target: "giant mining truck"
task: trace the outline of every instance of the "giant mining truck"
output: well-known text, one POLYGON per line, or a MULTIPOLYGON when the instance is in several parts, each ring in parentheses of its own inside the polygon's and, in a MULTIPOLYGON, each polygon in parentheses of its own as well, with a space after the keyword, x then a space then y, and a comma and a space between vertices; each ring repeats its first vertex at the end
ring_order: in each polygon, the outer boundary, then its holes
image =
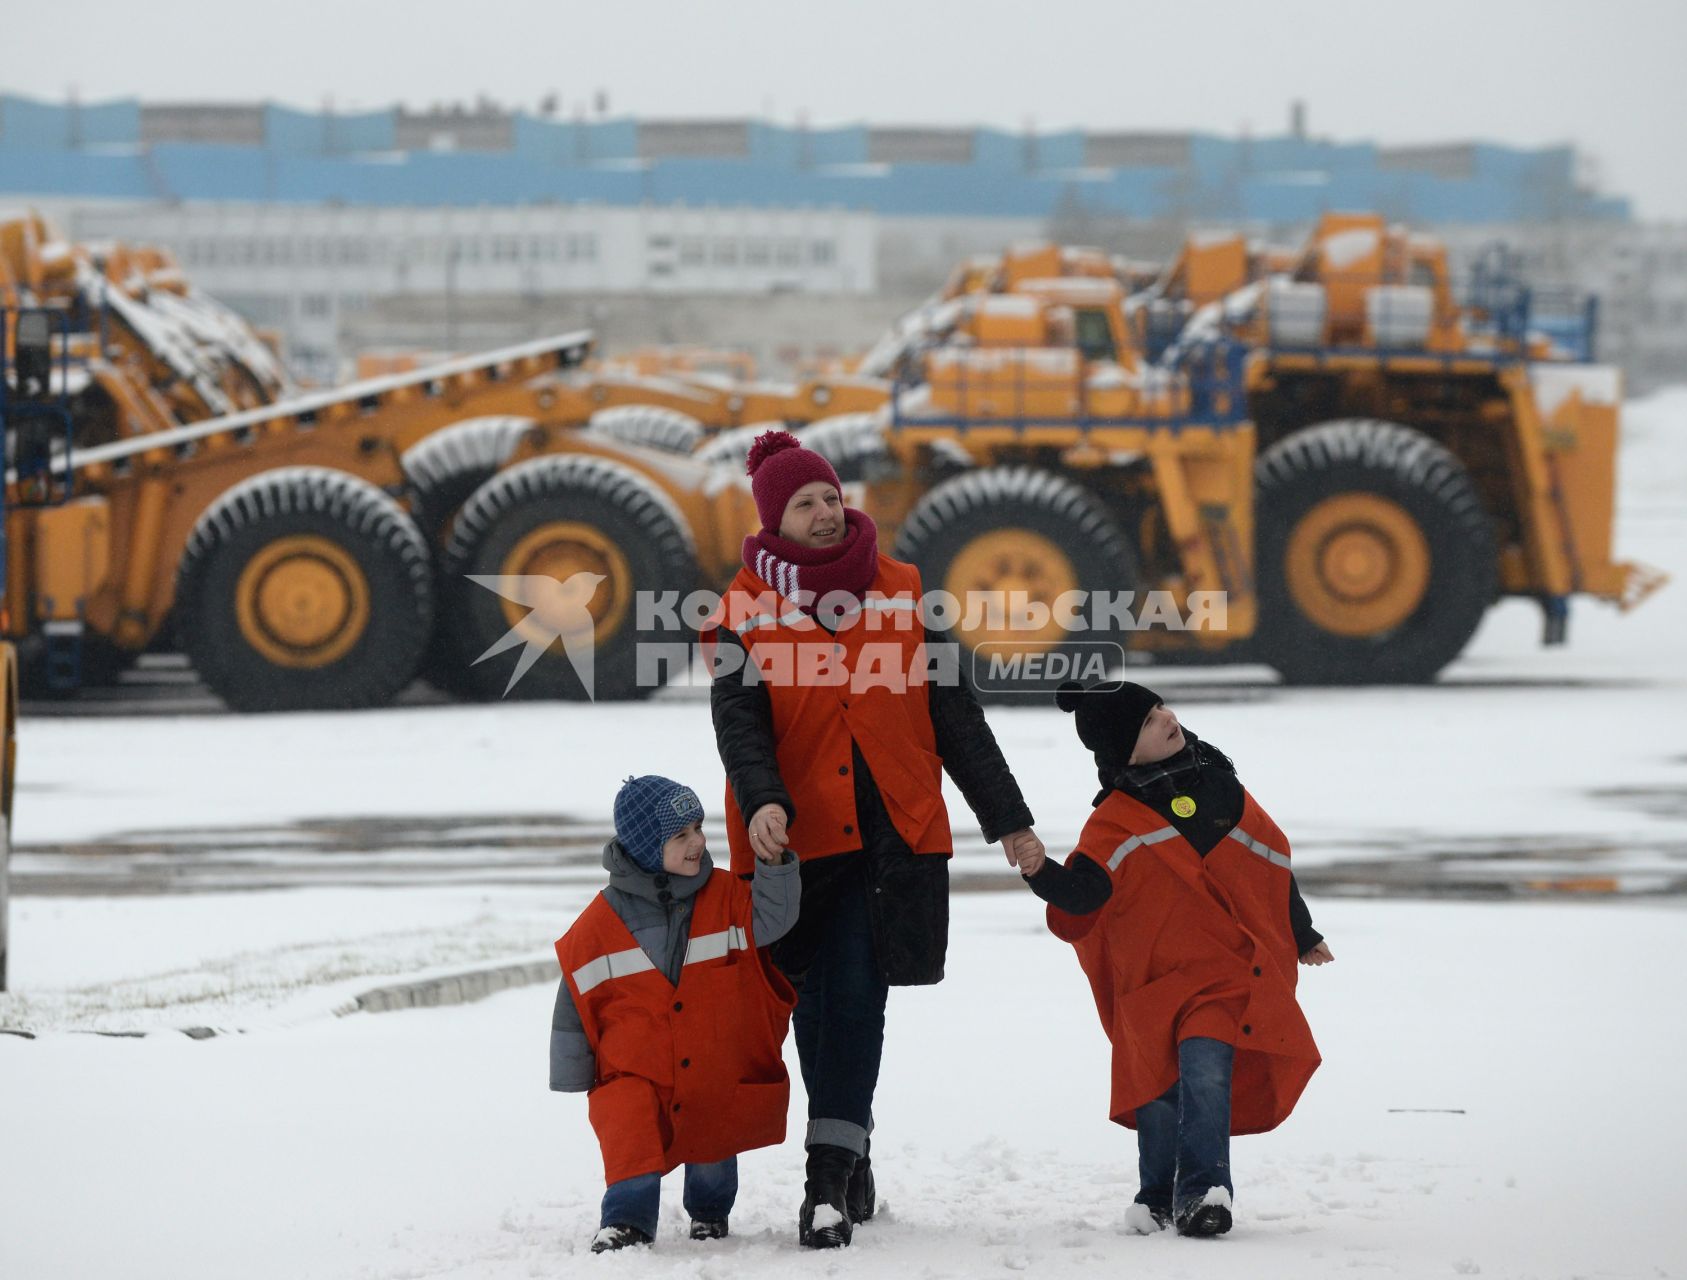
MULTIPOLYGON (((1046 340, 1071 351, 1062 404, 977 380, 938 416, 957 444, 984 436, 1003 442, 1012 457, 1082 486, 1108 511, 1110 536, 1129 548, 1132 575, 1151 583, 1174 577, 1186 538, 1222 510, 1235 535, 1220 576, 1231 597, 1257 601, 1256 625, 1234 614, 1219 655, 1261 659, 1297 683, 1415 682, 1431 679, 1468 644, 1488 606, 1507 595, 1539 601, 1548 644, 1565 640, 1569 600, 1580 593, 1630 609, 1664 582, 1660 573, 1612 558, 1620 373, 1593 363, 1594 305, 1525 288, 1495 260, 1480 262, 1468 293, 1456 298, 1442 245, 1367 214, 1331 214, 1297 250, 1269 249, 1232 234, 1192 235, 1177 259, 1145 287, 1140 270, 1090 250, 1035 245, 963 265, 943 294, 893 330, 861 367, 900 379, 899 406, 936 392, 919 369, 960 337, 963 360, 1006 370, 1008 354, 1046 340), (1193 509, 1152 467, 1152 438, 1129 443, 1112 435, 1105 398, 1112 383, 1150 384, 1199 352, 1240 344, 1244 403, 1230 437, 1244 446, 1251 481, 1224 508, 1195 497, 1193 509), (1032 448, 1036 437, 1067 443, 1032 448)), ((1029 525, 1012 526, 1001 513, 968 517, 983 538, 1053 588, 1107 575, 1083 541, 1061 547, 1029 525)), ((918 520, 899 545, 939 578, 970 559, 954 533, 937 555, 918 520)), ((892 434, 935 439, 929 411, 893 413, 892 434)), ((1137 646, 1167 649, 1167 638, 1144 634, 1137 646)))
MULTIPOLYGON (((437 571, 447 529, 464 497, 525 447, 586 458, 619 458, 651 501, 679 507, 706 564, 717 561, 710 528, 723 521, 740 537, 731 485, 702 483, 703 464, 676 478, 677 461, 711 433, 759 419, 795 425, 837 408, 882 403, 886 391, 866 380, 811 380, 797 387, 660 377, 592 367, 590 334, 563 335, 322 391, 302 391, 240 318, 191 287, 164 252, 116 245, 68 245, 36 216, 0 220, 0 315, 51 314, 52 388, 70 425, 27 478, 12 465, 5 634, 18 642, 27 689, 61 693, 110 679, 151 646, 180 646, 210 688, 237 710, 378 706, 420 673, 454 693, 497 693, 502 686, 470 663, 455 667, 457 611, 436 609, 437 571), (17 506, 17 497, 46 477, 57 496, 51 504, 17 506)), ((585 521, 571 522, 561 543, 526 543, 513 562, 524 574, 623 554, 614 517, 607 536, 585 521)), ((694 586, 698 551, 658 558, 665 583, 694 586)), ((623 553, 643 566, 646 554, 633 546, 623 553)))

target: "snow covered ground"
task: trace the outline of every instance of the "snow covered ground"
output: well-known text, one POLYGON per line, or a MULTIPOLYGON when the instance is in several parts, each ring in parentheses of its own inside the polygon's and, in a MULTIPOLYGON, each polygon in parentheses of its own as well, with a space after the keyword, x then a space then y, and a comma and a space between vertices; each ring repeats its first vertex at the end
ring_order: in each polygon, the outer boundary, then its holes
MULTIPOLYGON (((1687 1102, 1675 1069, 1687 1048, 1687 1009, 1671 981, 1687 918, 1678 892, 1687 850, 1687 390, 1629 405, 1618 551, 1672 572, 1677 581, 1631 616, 1579 604, 1568 649, 1540 650, 1536 611, 1520 603, 1494 610, 1468 654, 1435 687, 1406 690, 1284 690, 1254 668, 1145 670, 1196 730, 1224 746, 1293 840, 1303 877, 1343 866, 1433 860, 1435 876, 1523 887, 1570 880, 1590 892, 1542 903, 1312 897, 1339 962, 1305 974, 1302 993, 1327 1061, 1287 1126, 1237 1143, 1238 1228, 1220 1243, 1124 1238, 1119 1227, 1135 1181, 1131 1136, 1105 1123, 1105 1046, 1078 968, 992 848, 964 845, 956 873, 1005 892, 957 894, 949 980, 937 989, 895 992, 878 1118, 883 1214, 844 1256, 802 1256, 792 1243, 801 1158, 795 1146, 747 1155, 734 1239, 704 1248, 679 1240, 677 1197, 653 1254, 586 1259, 601 1177, 582 1103, 543 1088, 550 987, 529 987, 456 1009, 334 1017, 359 990, 417 976, 540 957, 594 888, 596 842, 618 780, 633 770, 671 773, 718 797, 721 773, 699 691, 675 688, 646 706, 415 707, 343 717, 115 716, 26 718, 21 759, 10 995, 0 997, 0 1026, 34 1029, 36 1040, 0 1035, 0 1277, 541 1276, 597 1267, 635 1275, 915 1274, 1327 1275, 1686 1276, 1687 1102), (200 1043, 171 1033, 130 1040, 82 1033, 190 1027, 242 1031, 200 1043), (114 867, 147 892, 110 897, 99 880, 114 867)), ((1094 784, 1067 719, 1050 709, 991 713, 1052 848, 1070 847, 1094 784)))

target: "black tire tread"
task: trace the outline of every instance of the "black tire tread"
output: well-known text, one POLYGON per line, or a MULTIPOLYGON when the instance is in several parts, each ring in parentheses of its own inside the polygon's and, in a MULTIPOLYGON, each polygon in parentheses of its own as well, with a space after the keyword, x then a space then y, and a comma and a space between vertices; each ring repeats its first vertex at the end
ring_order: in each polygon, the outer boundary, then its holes
POLYGON ((594 412, 588 423, 587 430, 622 442, 673 453, 690 454, 706 435, 703 426, 696 417, 663 406, 631 404, 614 406, 594 412))

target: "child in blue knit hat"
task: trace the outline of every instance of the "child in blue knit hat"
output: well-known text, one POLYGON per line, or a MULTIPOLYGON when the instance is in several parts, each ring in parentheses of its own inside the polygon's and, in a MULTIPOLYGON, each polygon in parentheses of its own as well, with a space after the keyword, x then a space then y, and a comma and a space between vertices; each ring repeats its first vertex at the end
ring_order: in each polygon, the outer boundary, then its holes
POLYGON ((592 1253, 650 1244, 657 1230, 662 1175, 684 1163, 684 1202, 693 1241, 725 1237, 737 1189, 736 1153, 783 1141, 789 1084, 780 1053, 795 993, 760 949, 783 936, 797 920, 800 891, 799 864, 790 852, 759 859, 748 883, 713 867, 701 828, 704 813, 694 790, 668 778, 652 775, 627 779, 614 800, 615 837, 604 847, 603 864, 611 879, 556 945, 563 976, 552 1018, 550 1088, 588 1094, 590 1119, 603 1151, 607 1185, 592 1253))

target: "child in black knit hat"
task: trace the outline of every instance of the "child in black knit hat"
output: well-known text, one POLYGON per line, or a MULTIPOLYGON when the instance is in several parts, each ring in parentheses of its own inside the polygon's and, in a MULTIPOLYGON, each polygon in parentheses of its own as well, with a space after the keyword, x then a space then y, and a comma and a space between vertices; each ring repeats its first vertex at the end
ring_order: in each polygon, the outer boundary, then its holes
POLYGON ((1127 1230, 1144 1235, 1172 1225, 1184 1236, 1220 1236, 1232 1225, 1229 1135, 1268 1131, 1287 1117, 1320 1059, 1294 995, 1297 962, 1317 966, 1333 959, 1293 881, 1287 839, 1239 781, 1229 757, 1188 731, 1154 691, 1125 681, 1084 689, 1070 681, 1056 694, 1057 705, 1075 716, 1079 738, 1095 757, 1101 787, 1077 847, 1064 865, 1021 858, 1021 869, 1033 891, 1047 902, 1049 929, 1075 947, 1113 1047, 1111 1119, 1138 1132, 1140 1189, 1126 1216, 1127 1230))

